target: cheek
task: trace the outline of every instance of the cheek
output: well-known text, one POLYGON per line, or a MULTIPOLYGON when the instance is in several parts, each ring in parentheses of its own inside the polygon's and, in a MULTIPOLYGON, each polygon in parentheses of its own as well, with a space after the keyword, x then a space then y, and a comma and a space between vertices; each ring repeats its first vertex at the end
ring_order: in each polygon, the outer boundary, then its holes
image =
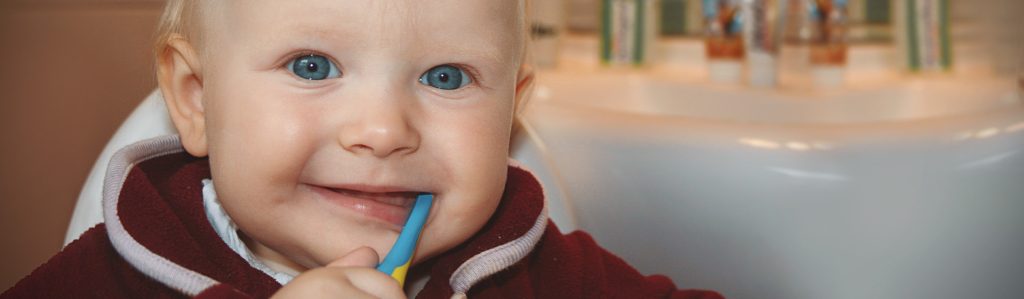
POLYGON ((438 127, 433 133, 433 145, 438 146, 434 150, 443 160, 451 176, 450 186, 433 223, 427 232, 435 235, 425 237, 431 244, 423 244, 432 249, 425 254, 440 252, 465 241, 482 227, 492 215, 499 202, 504 190, 512 116, 512 104, 491 106, 486 110, 469 112, 461 111, 455 115, 449 115, 442 127, 438 127))
POLYGON ((307 159, 315 148, 315 129, 318 118, 315 111, 308 111, 301 105, 287 105, 294 101, 268 85, 246 83, 244 76, 236 76, 236 80, 214 81, 207 85, 206 99, 208 103, 207 120, 211 168, 219 192, 228 200, 238 196, 254 199, 291 190, 307 159))
POLYGON ((435 142, 442 144, 444 155, 447 159, 448 164, 455 174, 453 185, 473 193, 493 194, 495 190, 503 189, 503 180, 496 179, 503 177, 506 171, 511 127, 512 123, 512 105, 509 101, 476 113, 462 113, 457 116, 453 116, 446 121, 446 126, 435 142))

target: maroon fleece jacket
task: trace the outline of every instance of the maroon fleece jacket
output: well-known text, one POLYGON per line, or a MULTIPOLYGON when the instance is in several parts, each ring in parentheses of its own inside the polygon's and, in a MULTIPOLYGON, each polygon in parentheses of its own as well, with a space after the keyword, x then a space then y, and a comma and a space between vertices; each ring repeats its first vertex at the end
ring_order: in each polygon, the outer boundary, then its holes
MULTIPOLYGON (((473 237, 448 252, 413 267, 412 271, 429 273, 430 278, 418 298, 448 298, 454 295, 451 279, 454 273, 471 258, 515 239, 521 239, 532 229, 543 232, 525 257, 471 285, 466 295, 473 298, 722 298, 718 293, 696 290, 680 290, 665 276, 644 276, 617 257, 598 246, 588 234, 579 231, 564 236, 543 214, 543 193, 540 185, 530 173, 517 167, 509 167, 505 193, 492 219, 473 237)), ((266 298, 281 287, 275 280, 254 268, 229 248, 214 231, 205 216, 201 192, 201 180, 210 177, 208 161, 180 153, 173 153, 141 162, 128 171, 116 205, 120 221, 130 235, 147 249, 171 262, 215 280, 216 284, 197 293, 199 298, 266 298)), ((107 228, 111 220, 95 226, 13 287, 2 294, 0 298, 181 298, 185 294, 156 280, 125 259, 112 245, 107 228)))

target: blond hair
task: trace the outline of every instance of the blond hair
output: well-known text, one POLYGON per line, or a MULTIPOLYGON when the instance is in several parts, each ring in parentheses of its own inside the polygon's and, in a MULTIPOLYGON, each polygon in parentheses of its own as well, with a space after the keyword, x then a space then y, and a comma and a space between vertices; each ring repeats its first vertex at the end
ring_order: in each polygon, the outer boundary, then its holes
MULTIPOLYGON (((184 37, 193 43, 199 42, 199 36, 200 32, 196 29, 195 21, 198 17, 197 1, 193 0, 168 0, 165 6, 157 28, 156 39, 154 45, 154 50, 158 58, 160 53, 165 50, 172 38, 176 36, 184 37)), ((529 11, 530 13, 530 0, 522 0, 519 8, 521 41, 523 41, 520 53, 520 63, 526 60, 530 38, 529 11)))
POLYGON ((179 36, 189 39, 193 39, 194 31, 192 27, 194 26, 196 0, 168 0, 164 8, 162 15, 158 24, 154 46, 154 51, 159 57, 169 44, 172 38, 179 36))

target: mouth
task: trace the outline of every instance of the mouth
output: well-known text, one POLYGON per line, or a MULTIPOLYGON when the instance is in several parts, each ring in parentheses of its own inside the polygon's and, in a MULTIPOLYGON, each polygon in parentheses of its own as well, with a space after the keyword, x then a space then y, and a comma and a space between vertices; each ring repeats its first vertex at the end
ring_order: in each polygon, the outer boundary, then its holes
POLYGON ((417 196, 423 192, 416 191, 402 191, 395 188, 385 188, 362 186, 330 187, 311 185, 315 193, 328 202, 338 205, 365 217, 393 225, 395 229, 400 229, 405 223, 417 196))

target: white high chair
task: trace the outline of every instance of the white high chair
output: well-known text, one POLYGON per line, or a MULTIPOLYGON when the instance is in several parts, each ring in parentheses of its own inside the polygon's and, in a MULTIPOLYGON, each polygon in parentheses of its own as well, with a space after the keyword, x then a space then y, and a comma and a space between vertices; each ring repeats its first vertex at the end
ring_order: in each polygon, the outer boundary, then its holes
MULTIPOLYGON (((91 227, 103 221, 101 195, 104 175, 111 156, 118 150, 130 144, 149 138, 176 133, 161 95, 158 90, 149 94, 127 118, 104 148, 89 174, 77 201, 64 241, 65 245, 73 241, 91 227)), ((576 229, 577 225, 558 173, 552 167, 544 144, 538 137, 528 123, 522 122, 522 129, 518 130, 511 147, 512 157, 534 173, 543 186, 547 204, 547 209, 550 217, 562 231, 571 231, 576 229)))

